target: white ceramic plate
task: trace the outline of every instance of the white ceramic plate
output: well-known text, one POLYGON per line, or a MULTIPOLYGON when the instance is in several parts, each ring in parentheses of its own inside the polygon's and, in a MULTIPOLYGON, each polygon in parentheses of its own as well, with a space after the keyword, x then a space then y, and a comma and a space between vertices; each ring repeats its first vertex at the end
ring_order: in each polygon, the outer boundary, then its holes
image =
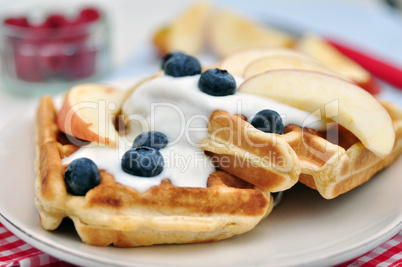
POLYGON ((0 221, 15 234, 32 245, 54 256, 79 265, 87 265, 184 266, 212 265, 216 266, 233 265, 310 265, 330 265, 342 262, 365 253, 390 238, 402 229, 402 195, 400 191, 402 187, 402 156, 389 168, 376 175, 374 179, 362 186, 333 200, 324 200, 316 192, 301 185, 286 192, 282 201, 267 219, 250 232, 230 239, 214 243, 182 245, 167 245, 124 249, 112 247, 95 247, 82 244, 70 222, 53 232, 48 232, 42 229, 34 203, 34 182, 35 178, 34 167, 33 130, 34 111, 19 115, 17 120, 0 133, 0 221))

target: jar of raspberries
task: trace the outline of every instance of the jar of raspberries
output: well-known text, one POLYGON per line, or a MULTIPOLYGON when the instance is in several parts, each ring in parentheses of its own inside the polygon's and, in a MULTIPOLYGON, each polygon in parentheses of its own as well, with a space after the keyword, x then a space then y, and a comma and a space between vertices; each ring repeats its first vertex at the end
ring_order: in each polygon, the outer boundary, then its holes
POLYGON ((26 95, 36 95, 57 93, 70 87, 75 84, 99 79, 109 71, 110 63, 109 31, 105 14, 97 8, 91 7, 85 7, 72 10, 65 9, 59 10, 55 9, 38 12, 34 9, 16 12, 12 14, 2 15, 0 30, 0 43, 2 80, 6 88, 14 92, 26 95))

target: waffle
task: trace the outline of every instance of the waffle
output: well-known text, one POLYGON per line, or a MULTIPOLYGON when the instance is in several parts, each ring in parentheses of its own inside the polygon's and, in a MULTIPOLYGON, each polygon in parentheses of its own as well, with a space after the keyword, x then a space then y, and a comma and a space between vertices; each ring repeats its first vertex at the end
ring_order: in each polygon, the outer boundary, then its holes
POLYGON ((36 168, 37 176, 35 184, 36 199, 35 203, 39 212, 42 227, 47 230, 54 230, 60 225, 63 219, 67 217, 71 218, 82 241, 90 245, 105 246, 112 244, 117 247, 131 247, 170 243, 188 243, 216 241, 249 231, 271 212, 273 205, 272 197, 269 192, 258 188, 223 171, 216 171, 209 176, 206 188, 197 188, 175 187, 167 180, 163 180, 160 185, 152 187, 144 193, 139 193, 134 189, 115 182, 114 177, 104 170, 100 170, 101 183, 91 190, 84 196, 74 196, 68 193, 64 180, 64 175, 67 165, 63 165, 61 159, 75 152, 80 148, 68 142, 66 137, 58 130, 56 122, 57 112, 50 97, 43 97, 37 110, 36 127, 36 168))
POLYGON ((296 152, 300 158, 302 173, 299 179, 300 182, 318 191, 324 198, 331 199, 336 197, 341 194, 345 193, 369 180, 378 172, 391 164, 402 152, 402 111, 395 105, 389 102, 381 101, 383 105, 391 116, 395 130, 395 142, 391 153, 387 158, 382 159, 366 148, 363 145, 355 136, 344 128, 340 126, 336 130, 338 133, 338 140, 332 140, 328 136, 327 132, 323 137, 295 126, 285 128, 288 137, 288 142, 296 152))
POLYGON ((279 192, 290 188, 298 181, 298 177, 301 171, 300 163, 296 154, 283 137, 275 134, 265 133, 256 129, 241 116, 233 116, 224 111, 216 110, 211 116, 208 125, 208 137, 201 141, 200 146, 206 153, 217 167, 248 182, 271 192, 279 192))
POLYGON ((215 111, 210 117, 208 130, 209 134, 208 138, 202 140, 201 145, 207 154, 213 156, 216 166, 236 176, 248 181, 272 192, 276 192, 291 187, 297 180, 311 188, 316 189, 325 199, 331 199, 349 191, 369 180, 379 171, 391 164, 399 155, 402 151, 402 111, 395 105, 389 102, 381 101, 393 120, 396 136, 395 144, 391 153, 386 159, 381 159, 368 149, 350 132, 336 123, 325 132, 320 132, 294 125, 287 125, 283 135, 270 134, 258 131, 250 124, 243 119, 239 123, 239 118, 222 111, 215 111), (268 154, 273 149, 252 149, 253 154, 247 158, 241 157, 242 151, 250 149, 250 141, 257 144, 266 143, 268 147, 275 146, 278 150, 290 147, 297 156, 286 157, 293 153, 275 153, 277 158, 283 157, 284 160, 271 159, 271 162, 287 162, 286 168, 273 164, 265 168, 260 163, 248 164, 244 167, 239 168, 239 160, 248 161, 268 154), (232 137, 243 139, 235 146, 227 140, 232 137), (241 132, 234 126, 229 127, 229 125, 242 125, 241 132), (254 165, 253 169, 247 168, 247 165, 254 165), (275 186, 281 184, 284 188, 275 186))

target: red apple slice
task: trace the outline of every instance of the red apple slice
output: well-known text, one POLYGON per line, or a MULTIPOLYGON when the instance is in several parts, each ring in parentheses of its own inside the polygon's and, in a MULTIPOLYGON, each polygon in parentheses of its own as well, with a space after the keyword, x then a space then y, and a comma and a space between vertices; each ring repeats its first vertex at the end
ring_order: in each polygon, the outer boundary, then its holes
POLYGON ((372 75, 357 63, 344 55, 323 39, 314 35, 306 35, 299 40, 296 44, 298 50, 310 55, 322 64, 348 78, 372 94, 377 94, 381 91, 379 86, 372 75))
POLYGON ((223 59, 218 66, 218 68, 226 70, 233 75, 238 76, 242 76, 245 69, 251 62, 262 57, 271 56, 290 56, 299 58, 305 61, 315 61, 313 58, 301 52, 286 48, 277 48, 262 46, 242 50, 238 51, 223 59))
POLYGON ((371 94, 357 86, 344 80, 331 76, 315 72, 311 72, 298 70, 276 70, 254 76, 245 81, 238 90, 245 93, 261 95, 278 101, 308 112, 325 111, 325 114, 331 114, 330 119, 334 120, 354 134, 363 144, 367 148, 381 158, 385 158, 392 150, 395 140, 395 133, 393 124, 390 116, 384 107, 371 94), (327 105, 337 100, 338 105, 327 105))
POLYGON ((58 115, 57 123, 60 130, 71 136, 88 141, 95 142, 109 146, 116 146, 118 138, 118 134, 114 125, 114 119, 119 110, 125 95, 122 91, 107 86, 95 84, 83 84, 73 87, 66 95, 62 107, 58 115))

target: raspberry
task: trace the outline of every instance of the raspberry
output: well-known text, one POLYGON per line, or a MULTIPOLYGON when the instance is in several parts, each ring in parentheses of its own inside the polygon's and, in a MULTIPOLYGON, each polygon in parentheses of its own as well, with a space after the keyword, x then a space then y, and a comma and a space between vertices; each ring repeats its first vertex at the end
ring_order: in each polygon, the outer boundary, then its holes
POLYGON ((54 29, 63 27, 68 25, 68 23, 66 19, 63 15, 59 14, 51 14, 53 15, 49 15, 42 25, 44 27, 50 29, 54 29))
POLYGON ((35 53, 34 48, 29 44, 23 43, 20 45, 18 45, 14 55, 16 72, 17 77, 22 80, 32 82, 39 82, 43 80, 43 77, 37 61, 37 57, 35 53))
MULTIPOLYGON (((29 27, 29 29, 22 31, 22 35, 16 38, 8 37, 14 51, 16 74, 21 80, 39 82, 47 78, 51 78, 55 76, 62 76, 72 79, 79 79, 91 77, 95 72, 95 68, 96 52, 87 47, 87 43, 89 32, 88 23, 93 22, 99 19, 101 15, 97 9, 93 8, 86 8, 81 10, 75 19, 71 20, 67 19, 64 15, 56 13, 48 15, 42 23, 35 25, 30 25, 27 18, 21 17, 7 18, 4 22, 5 25, 24 27, 29 27)), ((12 29, 17 31, 18 29, 12 29)))
POLYGON ((82 23, 88 22, 92 22, 97 20, 100 18, 100 14, 98 10, 94 8, 86 8, 82 10, 81 11, 79 15, 77 20, 82 23))
POLYGON ((4 24, 7 25, 23 27, 28 27, 30 26, 27 18, 25 17, 17 17, 13 18, 8 18, 4 20, 4 24))
POLYGON ((67 66, 68 62, 68 57, 65 55, 64 50, 65 44, 61 42, 55 42, 51 43, 43 44, 40 48, 38 59, 39 65, 43 74, 46 76, 51 76, 55 74, 58 74, 63 72, 67 66))
POLYGON ((84 47, 83 50, 79 51, 75 54, 69 57, 68 68, 67 66, 66 72, 68 76, 69 77, 73 79, 80 79, 87 78, 93 75, 95 71, 96 51, 88 50, 86 52, 84 47))

